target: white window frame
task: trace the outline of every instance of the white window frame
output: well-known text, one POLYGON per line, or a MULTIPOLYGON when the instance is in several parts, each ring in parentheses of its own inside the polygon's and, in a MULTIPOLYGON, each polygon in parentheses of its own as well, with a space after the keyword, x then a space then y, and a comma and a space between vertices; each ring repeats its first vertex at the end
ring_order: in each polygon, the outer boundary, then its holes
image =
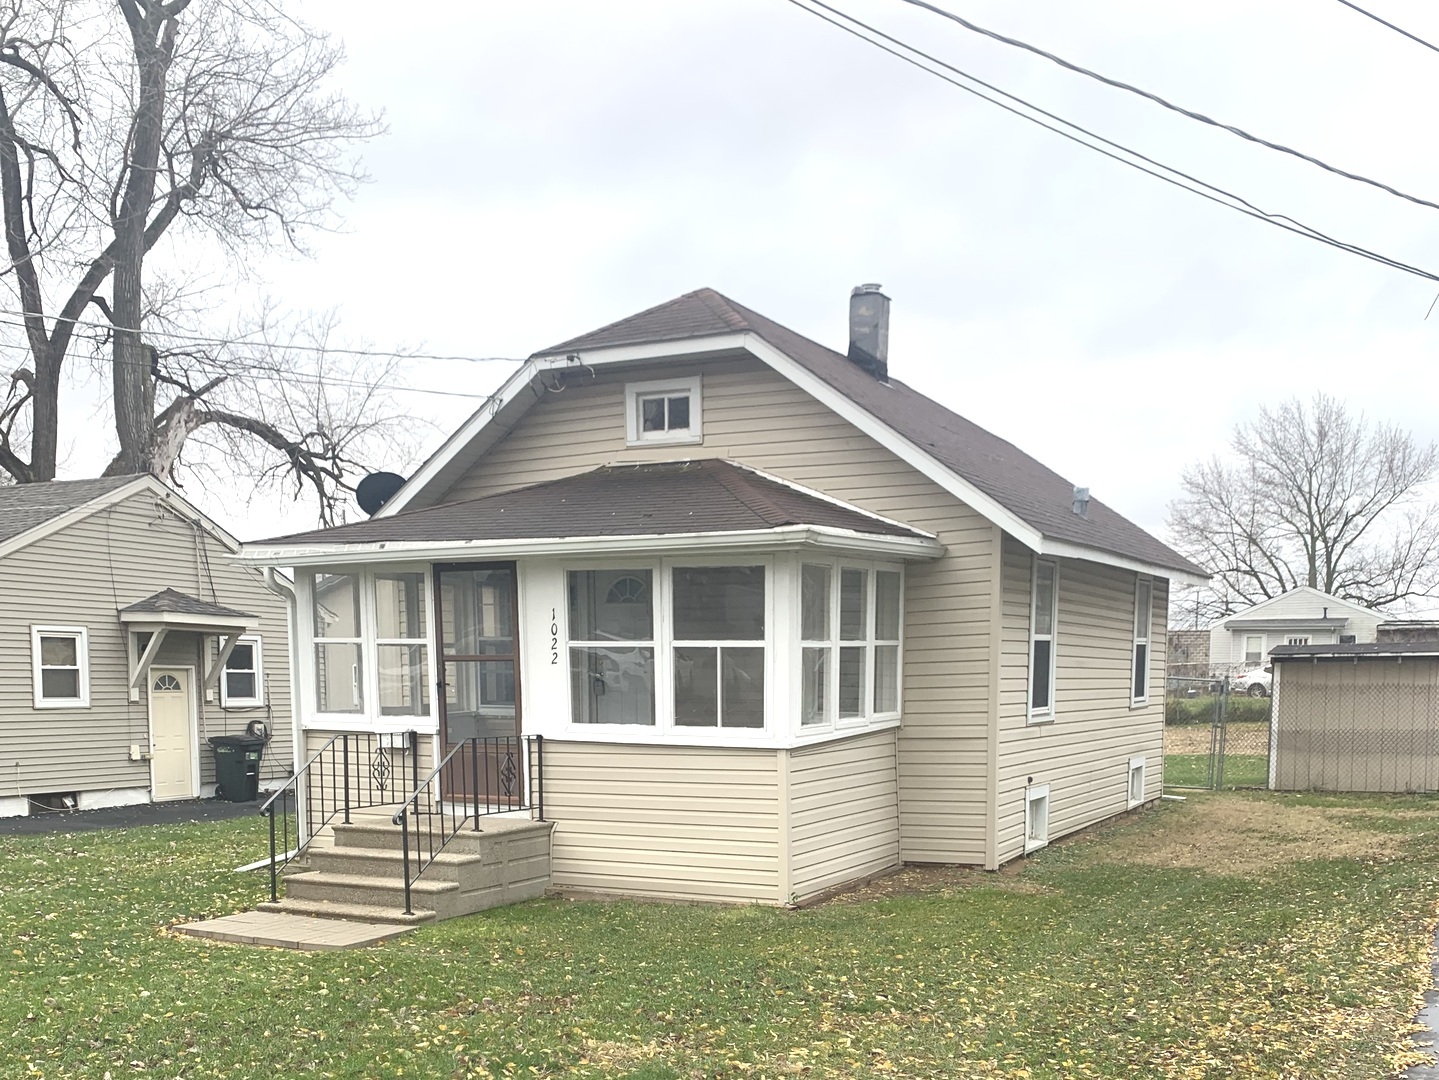
POLYGON ((435 688, 438 682, 433 572, 429 564, 403 563, 354 566, 321 566, 300 574, 297 583, 298 634, 304 645, 299 651, 303 727, 332 731, 353 731, 391 733, 411 730, 425 734, 436 734, 439 729, 435 688), (430 691, 430 715, 382 715, 379 710, 378 636, 373 575, 384 574, 403 572, 423 574, 426 597, 426 640, 430 691), (360 578, 360 638, 362 711, 351 713, 320 713, 316 680, 315 645, 317 641, 352 642, 351 638, 316 639, 314 621, 314 587, 316 579, 326 574, 354 574, 360 578))
POLYGON ((1131 656, 1131 707, 1142 707, 1148 704, 1153 665, 1152 643, 1154 584, 1152 577, 1137 574, 1135 585, 1134 610, 1134 635, 1131 656), (1134 684, 1142 670, 1144 679, 1143 692, 1134 684), (1141 647, 1145 650, 1145 660, 1142 669, 1138 662, 1138 654, 1141 647), (1147 603, 1142 613, 1140 608, 1142 594, 1147 603))
POLYGON ((1262 664, 1265 653, 1265 636, 1261 634, 1247 634, 1243 636, 1241 659, 1241 663, 1246 666, 1253 664, 1262 664), (1259 645, 1258 652, 1258 659, 1253 661, 1249 660, 1249 641, 1258 641, 1259 645))
POLYGON ((1146 760, 1144 756, 1129 757, 1126 784, 1127 808, 1132 809, 1142 804, 1144 800, 1146 777, 1146 760), (1138 797, 1135 796, 1135 778, 1137 774, 1138 780, 1138 797))
POLYGON ((432 630, 435 600, 431 571, 417 567, 401 566, 377 566, 368 571, 368 583, 362 578, 362 609, 364 605, 364 593, 368 588, 374 631, 370 638, 370 645, 362 647, 362 664, 373 670, 375 695, 373 703, 375 715, 385 721, 404 721, 413 720, 422 723, 437 721, 439 707, 436 698, 438 671, 435 657, 435 634, 432 630), (425 650, 429 696, 428 713, 388 714, 381 713, 379 649, 386 646, 423 646, 425 650), (424 638, 380 637, 378 623, 378 598, 375 586, 376 578, 421 573, 425 613, 424 638))
POLYGON ((1311 635, 1302 635, 1298 636, 1291 636, 1286 639, 1286 644, 1290 646, 1298 646, 1302 647, 1310 645, 1311 641, 1311 635))
POLYGON ((836 731, 848 732, 901 721, 903 707, 905 596, 904 564, 861 560, 816 558, 802 555, 795 579, 795 627, 802 625, 803 566, 807 565, 826 566, 830 569, 830 620, 828 641, 799 640, 795 658, 795 681, 801 695, 796 710, 795 734, 806 735, 836 731), (802 700, 804 648, 829 648, 827 683, 826 716, 823 722, 804 725, 802 700), (842 639, 840 632, 841 590, 842 574, 846 570, 866 573, 865 600, 865 634, 864 638, 842 639), (861 691, 861 713, 856 716, 839 718, 840 651, 844 648, 864 648, 865 676, 861 691), (899 637, 879 639, 877 624, 877 576, 882 571, 899 575, 899 637), (897 647, 896 709, 879 712, 874 707, 877 678, 876 651, 879 646, 897 647))
MULTIPOLYGON (((35 709, 60 709, 89 708, 90 702, 88 651, 88 628, 83 626, 31 625, 31 634, 33 703, 35 709), (78 674, 78 698, 48 698, 43 695, 41 637, 69 637, 75 639, 78 674)), ((69 670, 68 664, 63 670, 69 670)))
POLYGON ((662 445, 692 445, 703 443, 702 378, 697 375, 692 377, 629 383, 625 387, 626 427, 627 445, 632 447, 662 445), (643 432, 641 401, 648 398, 686 396, 689 400, 689 427, 680 431, 643 432))
POLYGON ((1058 560, 1035 557, 1032 561, 1028 659, 1026 693, 1027 723, 1035 724, 1052 722, 1055 718, 1058 621, 1060 586, 1060 570, 1058 560), (1049 640, 1049 703, 1045 706, 1036 709, 1034 702, 1035 643, 1043 637, 1036 633, 1038 592, 1037 584, 1041 563, 1052 567, 1054 578, 1049 640))
POLYGON ((1024 850, 1026 854, 1047 846, 1049 839, 1050 784, 1028 785, 1025 790, 1024 838, 1024 850), (1035 808, 1037 804, 1041 807, 1041 813, 1036 830, 1035 808))
MULTIPOLYGON (((220 702, 222 708, 246 708, 263 707, 265 703, 265 691, 261 635, 246 634, 238 636, 237 645, 252 645, 253 673, 255 681, 255 694, 250 697, 237 697, 230 694, 228 688, 228 674, 232 669, 230 665, 234 655, 233 650, 220 671, 220 702)), ((233 669, 242 673, 252 669, 233 669)))
POLYGON ((561 570, 563 603, 562 611, 557 611, 554 622, 563 632, 563 646, 558 653, 564 681, 564 698, 569 730, 575 732, 629 730, 650 733, 658 730, 661 715, 660 654, 660 603, 662 594, 667 596, 667 588, 661 584, 662 570, 658 564, 646 559, 636 559, 601 565, 596 564, 574 565, 568 564, 561 570), (619 724, 584 723, 575 720, 573 698, 573 653, 575 649, 585 650, 606 649, 617 651, 624 649, 649 649, 652 657, 653 720, 649 723, 619 724), (569 573, 612 572, 617 571, 647 572, 650 576, 650 634, 648 638, 622 639, 576 638, 570 623, 569 573))

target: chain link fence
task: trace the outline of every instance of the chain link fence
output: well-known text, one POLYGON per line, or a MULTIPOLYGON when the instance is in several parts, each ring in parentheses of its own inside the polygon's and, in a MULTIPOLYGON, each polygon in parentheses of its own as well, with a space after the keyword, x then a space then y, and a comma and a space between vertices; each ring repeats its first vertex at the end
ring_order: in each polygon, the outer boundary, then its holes
POLYGON ((1216 678, 1170 677, 1167 681, 1165 724, 1165 788, 1222 789, 1268 787, 1271 734, 1271 698, 1230 692, 1228 681, 1216 678))

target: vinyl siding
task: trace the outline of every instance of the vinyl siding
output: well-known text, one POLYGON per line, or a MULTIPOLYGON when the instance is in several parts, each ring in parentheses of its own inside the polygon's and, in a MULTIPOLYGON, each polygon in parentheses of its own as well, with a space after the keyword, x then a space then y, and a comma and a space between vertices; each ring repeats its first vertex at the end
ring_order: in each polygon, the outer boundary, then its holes
MULTIPOLYGON (((213 760, 207 737, 242 732, 251 718, 266 718, 273 737, 262 766, 262 780, 275 780, 291 771, 291 731, 286 610, 284 601, 266 587, 258 570, 233 564, 221 542, 197 529, 143 491, 0 559, 4 617, 0 617, 0 654, 6 658, 0 685, 0 796, 150 787, 149 763, 129 761, 130 745, 149 745, 147 687, 136 702, 129 701, 127 653, 118 610, 167 587, 259 616, 267 707, 253 710, 221 709, 217 687, 210 700, 199 690, 198 744, 202 783, 213 783, 213 760), (31 624, 82 625, 89 629, 89 708, 33 709, 30 629, 31 624)), ((198 634, 170 631, 157 662, 195 666, 197 687, 205 671, 198 634)))
POLYGON ((1128 759, 1145 756, 1145 802, 1158 797, 1162 789, 1163 722, 1168 582, 1155 578, 1151 616, 1148 706, 1130 708, 1135 573, 1078 560, 1060 560, 1053 721, 1027 725, 1032 554, 1013 541, 1005 541, 1003 561, 1003 634, 1001 644, 998 841, 997 862, 1002 863, 1023 853, 1026 785, 1049 785, 1049 837, 1050 841, 1127 810, 1128 759))
POLYGON ((1274 789, 1290 791, 1318 790, 1342 792, 1431 792, 1439 790, 1439 659, 1406 656, 1402 661, 1382 658, 1322 662, 1276 662, 1274 789))
POLYGON ((789 793, 788 818, 791 865, 791 888, 794 900, 802 902, 835 887, 899 866, 900 860, 896 733, 889 731, 851 738, 791 752, 788 767, 789 793))
POLYGON ((985 835, 992 525, 928 479, 757 360, 715 361, 706 366, 675 364, 601 373, 592 381, 546 396, 443 497, 448 501, 479 496, 577 473, 607 463, 722 457, 756 467, 935 534, 947 549, 943 558, 907 567, 903 704, 904 724, 898 740, 900 833, 906 861, 976 863, 983 860, 985 835), (653 379, 660 373, 681 376, 703 373, 703 445, 630 448, 625 439, 624 382, 653 379))
POLYGON ((780 776, 775 750, 606 745, 547 741, 544 751, 545 816, 556 823, 552 841, 552 885, 558 889, 687 900, 781 903, 780 776))

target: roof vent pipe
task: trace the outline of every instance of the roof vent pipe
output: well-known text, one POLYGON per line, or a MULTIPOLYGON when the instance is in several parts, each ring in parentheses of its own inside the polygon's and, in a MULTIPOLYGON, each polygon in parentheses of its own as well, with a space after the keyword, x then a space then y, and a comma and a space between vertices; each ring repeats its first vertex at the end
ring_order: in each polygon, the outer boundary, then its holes
POLYGON ((887 359, 890 301, 879 284, 867 283, 855 287, 851 292, 849 315, 850 336, 848 354, 850 361, 881 381, 887 381, 887 359))
POLYGON ((1090 499, 1090 488, 1076 486, 1073 490, 1073 497, 1072 510, 1075 515, 1082 517, 1087 517, 1087 511, 1090 499))

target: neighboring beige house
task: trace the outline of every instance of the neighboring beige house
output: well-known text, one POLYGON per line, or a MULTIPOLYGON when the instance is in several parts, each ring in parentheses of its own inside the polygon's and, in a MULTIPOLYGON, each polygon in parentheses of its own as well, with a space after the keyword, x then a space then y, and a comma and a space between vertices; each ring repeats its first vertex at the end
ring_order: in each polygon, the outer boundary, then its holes
POLYGON ((1210 631, 1209 660, 1216 675, 1244 672, 1266 665, 1271 649, 1283 645, 1305 646, 1312 645, 1371 643, 1375 641, 1378 626, 1386 619, 1382 613, 1305 586, 1301 586, 1236 613, 1216 624, 1210 631))
POLYGON ((706 288, 535 354, 369 521, 245 545, 247 563, 296 569, 298 728, 313 748, 338 731, 419 731, 424 762, 477 736, 543 735, 543 816, 552 822, 551 885, 574 892, 783 904, 802 902, 907 862, 999 866, 1056 838, 1158 798, 1161 790, 1167 602, 1171 581, 1204 582, 1205 572, 1034 459, 891 377, 887 365, 888 299, 870 286, 852 296, 849 355, 823 347, 706 288), (335 618, 339 593, 359 598, 359 617, 335 618), (337 696, 334 669, 352 676, 337 696))
POLYGON ((267 585, 265 572, 232 561, 239 542, 154 478, 124 476, 0 487, 0 652, 8 658, 0 684, 0 817, 71 807, 82 809, 211 796, 215 788, 210 736, 244 733, 253 720, 264 724, 273 737, 262 761, 262 781, 275 782, 293 772, 287 602, 267 585))

